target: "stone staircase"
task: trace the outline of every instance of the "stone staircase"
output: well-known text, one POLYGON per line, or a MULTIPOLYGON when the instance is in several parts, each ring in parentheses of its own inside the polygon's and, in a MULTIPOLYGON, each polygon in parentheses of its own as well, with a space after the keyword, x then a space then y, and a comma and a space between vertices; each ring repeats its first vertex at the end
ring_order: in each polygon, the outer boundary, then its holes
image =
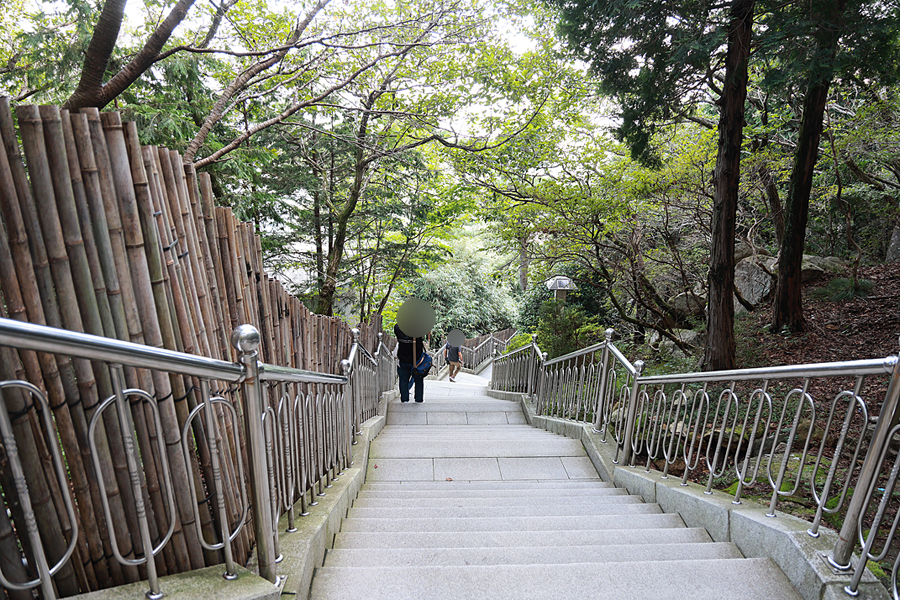
POLYGON ((577 599, 590 598, 796 600, 800 597, 780 570, 770 559, 745 559, 732 543, 714 543, 703 528, 685 528, 682 519, 600 480, 580 442, 529 427, 516 403, 486 397, 484 379, 462 373, 456 383, 427 381, 425 404, 391 402, 384 430, 371 445, 366 482, 313 580, 310 596, 313 600, 377 599, 577 599))

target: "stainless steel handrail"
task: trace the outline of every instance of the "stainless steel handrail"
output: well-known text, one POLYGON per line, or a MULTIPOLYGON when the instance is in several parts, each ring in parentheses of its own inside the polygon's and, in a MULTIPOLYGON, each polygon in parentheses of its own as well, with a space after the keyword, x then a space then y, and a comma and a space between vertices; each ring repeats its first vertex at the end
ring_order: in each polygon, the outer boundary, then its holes
POLYGON ((655 385, 675 383, 694 383, 730 381, 773 380, 779 379, 890 374, 897 363, 898 356, 891 356, 881 359, 860 360, 841 362, 819 363, 801 365, 786 365, 782 366, 721 371, 699 372, 653 376, 642 376, 639 381, 643 385, 655 385))
POLYGON ((603 341, 583 349, 572 352, 550 360, 544 363, 544 366, 548 367, 554 364, 602 350, 607 345, 607 341, 603 341))
POLYGON ((348 377, 344 375, 336 375, 316 372, 293 368, 260 363, 260 370, 259 377, 261 381, 265 381, 289 383, 311 383, 343 385, 348 383, 348 377))
POLYGON ((244 376, 244 371, 239 364, 129 342, 8 319, 0 319, 0 345, 30 350, 74 356, 86 359, 162 371, 232 383, 239 383, 244 376))

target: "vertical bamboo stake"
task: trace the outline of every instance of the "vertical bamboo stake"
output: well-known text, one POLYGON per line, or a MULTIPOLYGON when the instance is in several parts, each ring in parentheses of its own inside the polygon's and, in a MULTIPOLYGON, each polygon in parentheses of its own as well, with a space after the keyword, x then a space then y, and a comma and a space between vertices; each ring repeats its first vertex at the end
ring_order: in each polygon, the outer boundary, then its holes
MULTIPOLYGON (((194 240, 192 253, 196 280, 202 281, 198 295, 201 300, 201 312, 207 322, 207 330, 212 327, 212 334, 208 341, 210 348, 215 348, 216 356, 227 360, 231 355, 220 342, 224 333, 221 311, 214 310, 213 305, 220 309, 220 303, 212 300, 218 297, 218 283, 212 269, 211 247, 207 235, 206 224, 200 210, 200 192, 197 187, 197 177, 192 165, 184 165, 185 176, 182 180, 187 192, 189 202, 182 205, 186 233, 191 232, 194 240), (200 292, 209 288, 209 295, 200 292)), ((239 503, 238 486, 244 483, 238 482, 235 468, 237 447, 233 443, 236 432, 230 418, 226 418, 225 412, 218 406, 217 415, 220 425, 220 431, 226 431, 226 439, 218 432, 217 447, 222 455, 220 459, 224 479, 228 482, 223 491, 228 512, 232 521, 241 517, 239 503)), ((174 154, 180 164, 180 155, 174 154)), ((173 159, 173 169, 177 166, 173 159)), ((243 542, 238 542, 239 548, 243 542)))
MULTIPOLYGON (((24 169, 15 139, 9 107, 4 98, 0 98, 0 126, 6 151, 4 158, 13 157, 14 166, 6 160, 0 161, 0 166, 11 168, 16 185, 15 193, 20 196, 18 202, 13 198, 0 204, 10 237, 11 248, 20 282, 29 304, 29 318, 32 322, 62 328, 60 310, 55 294, 42 297, 38 282, 45 281, 52 292, 52 282, 47 255, 40 229, 34 230, 30 240, 35 258, 35 264, 28 252, 29 240, 26 234, 26 222, 19 208, 19 201, 33 213, 34 207, 30 190, 26 183, 22 186, 18 185, 20 177, 24 179, 24 169)), ((66 356, 55 357, 40 355, 44 378, 52 402, 56 405, 59 393, 58 386, 62 386, 64 394, 68 399, 83 462, 90 462, 90 452, 87 442, 87 424, 85 412, 98 402, 93 388, 84 388, 85 397, 76 383, 74 368, 71 358, 66 356)), ((103 542, 105 557, 111 556, 105 519, 97 518, 97 529, 103 542)), ((125 582, 122 567, 115 561, 110 561, 108 567, 114 583, 118 585, 125 582)), ((95 508, 100 505, 100 493, 95 477, 89 479, 91 502, 95 508)), ((108 448, 102 443, 99 452, 105 457, 102 464, 111 465, 108 448)), ((123 513, 119 499, 117 495, 111 504, 118 515, 123 513)), ((106 557, 97 564, 105 573, 106 557)), ((115 478, 110 470, 106 475, 107 480, 115 482, 115 478)), ((85 363, 78 365, 82 372, 85 363)))
POLYGON ((213 296, 216 300, 213 306, 220 329, 219 334, 221 338, 219 344, 223 348, 221 358, 225 360, 234 360, 229 340, 230 332, 234 330, 226 325, 230 322, 230 300, 226 290, 223 266, 220 257, 220 251, 218 233, 216 225, 216 211, 213 205, 213 196, 210 178, 207 173, 201 173, 199 177, 201 210, 204 223, 206 244, 204 248, 204 255, 207 260, 208 278, 213 290, 213 296))
MULTIPOLYGON (((52 178, 60 224, 67 249, 75 285, 75 291, 86 332, 102 336, 115 337, 115 330, 102 276, 98 266, 92 271, 82 236, 75 196, 76 191, 80 192, 82 204, 86 207, 83 188, 72 188, 71 181, 72 166, 67 153, 59 110, 52 106, 41 106, 40 110, 48 161, 52 178), (95 287, 95 294, 90 294, 91 287, 95 287), (66 176, 67 166, 70 176, 66 176)), ((151 452, 144 457, 145 477, 142 481, 142 493, 148 506, 150 501, 149 484, 157 480, 156 463, 151 452)), ((145 444, 144 448, 148 448, 149 438, 141 409, 136 416, 135 427, 145 444)), ((75 161, 74 172, 78 174, 77 182, 81 184, 80 169, 77 163, 77 156, 72 156, 75 161)), ((157 495, 157 509, 163 509, 161 495, 157 495)), ((156 521, 151 520, 154 536, 156 533, 156 521)), ((101 374, 106 367, 98 367, 101 374)), ((132 381, 137 386, 137 379, 132 381)), ((94 251, 94 259, 98 260, 94 251)))
POLYGON ((183 237, 183 252, 187 254, 185 258, 188 280, 194 293, 192 295, 193 309, 197 323, 196 335, 202 352, 205 356, 212 356, 208 330, 212 325, 209 311, 206 304, 208 285, 205 278, 195 226, 196 222, 191 213, 189 195, 181 158, 177 151, 168 151, 169 160, 176 187, 175 205, 177 215, 176 224, 181 223, 179 238, 183 237))
MULTIPOLYGON (((118 113, 105 113, 101 116, 113 171, 113 179, 119 198, 123 229, 132 267, 132 278, 146 336, 159 331, 159 325, 150 277, 147 253, 144 246, 144 231, 137 202, 136 192, 124 134, 118 113)), ((160 398, 159 403, 172 479, 178 489, 187 489, 187 469, 180 447, 179 420, 176 414, 177 408, 165 398, 160 398)), ((182 523, 191 520, 192 509, 182 498, 178 503, 178 515, 182 523)), ((202 565, 203 561, 198 554, 196 566, 202 565)), ((141 166, 138 161, 133 170, 137 173, 141 166)), ((195 565, 193 553, 190 562, 195 565)))
POLYGON ((239 323, 256 324, 258 319, 253 318, 252 305, 252 300, 248 297, 247 288, 245 284, 246 272, 244 265, 242 246, 239 242, 236 229, 236 220, 230 208, 226 208, 225 213, 227 221, 226 232, 230 249, 235 289, 237 298, 236 302, 240 308, 239 323))
MULTIPOLYGON (((169 255, 171 291, 185 352, 209 355, 209 347, 204 334, 205 329, 197 300, 197 292, 190 260, 190 247, 185 231, 176 176, 172 168, 169 151, 159 147, 151 156, 161 177, 162 186, 156 187, 160 193, 158 205, 170 231, 174 233, 171 242, 163 235, 167 247, 171 248, 169 255)), ((217 492, 211 474, 211 459, 202 420, 196 420, 191 424, 195 434, 195 445, 199 451, 200 463, 211 495, 217 492)), ((198 389, 199 381, 193 381, 186 394, 188 406, 191 410, 197 405, 193 390, 198 389)), ((207 513, 212 519, 212 512, 204 505, 204 530, 211 528, 213 522, 207 520, 207 513)))
MULTIPOLYGON (((27 321, 26 308, 17 278, 16 270, 8 244, 5 230, 0 223, 0 299, 5 308, 4 314, 23 321, 27 321)), ((90 497, 77 443, 68 413, 68 407, 57 377, 57 384, 53 389, 56 403, 52 408, 56 413, 59 425, 59 434, 67 453, 71 452, 74 457, 70 464, 78 497, 90 506, 90 497)), ((82 590, 98 584, 90 561, 90 555, 84 537, 80 536, 76 569, 82 590)), ((20 354, 29 380, 40 383, 43 378, 36 353, 22 350, 20 354)), ((24 376, 16 373, 12 366, 19 363, 12 350, 4 348, 4 353, 10 355, 3 359, 6 372, 3 379, 20 379, 24 376)), ((61 520, 62 532, 66 537, 47 541, 65 546, 67 539, 71 539, 70 525, 66 525, 67 520, 61 520)), ((33 413, 30 409, 31 403, 22 400, 17 402, 26 409, 13 421, 29 420, 33 413)), ((19 450, 34 453, 33 460, 37 460, 43 453, 26 445, 19 450)), ((11 505, 14 501, 15 487, 3 487, 8 493, 7 500, 11 505)), ((53 489, 53 497, 58 498, 58 493, 68 493, 68 490, 53 489)), ((43 430, 36 428, 33 435, 40 436, 43 430)), ((24 523, 19 520, 19 531, 24 531, 24 523)), ((62 498, 53 502, 55 506, 60 506, 62 498)), ((77 514, 80 525, 85 519, 77 514)), ((0 199, 6 200, 3 193, 0 188, 0 199)), ((20 395, 20 392, 9 392, 10 395, 20 395)), ((23 544, 28 542, 23 535, 23 544)))
POLYGON ((191 227, 196 242, 195 257, 195 268, 201 282, 201 306, 207 325, 211 330, 209 334, 209 342, 216 358, 226 360, 230 353, 226 352, 224 345, 226 341, 222 327, 221 313, 217 311, 219 291, 218 281, 213 275, 211 248, 205 221, 201 208, 201 194, 197 174, 192 165, 184 165, 183 169, 188 196, 188 205, 191 227))
MULTIPOLYGON (((21 130, 35 189, 35 199, 38 204, 43 234, 57 291, 64 327, 76 331, 84 331, 86 324, 92 333, 103 335, 102 326, 94 311, 85 312, 88 322, 82 321, 81 308, 91 309, 89 305, 79 306, 58 213, 54 200, 53 181, 43 140, 43 133, 37 107, 18 107, 21 130)), ((119 525, 116 534, 120 541, 123 555, 129 556, 134 549, 130 532, 134 530, 137 520, 127 470, 123 460, 122 439, 118 423, 113 414, 108 412, 103 415, 115 476, 107 490, 111 497, 121 496, 122 513, 116 516, 125 518, 119 525)), ((91 398, 91 405, 85 405, 85 411, 91 411, 97 403, 97 391, 106 396, 113 392, 106 368, 98 368, 96 372, 98 379, 96 384, 88 362, 77 358, 74 363, 82 390, 82 398, 91 398)), ((84 276, 83 261, 76 257, 76 270, 82 290, 84 276)), ((131 566, 124 569, 131 579, 137 577, 137 570, 131 566)), ((65 194, 64 183, 57 181, 61 193, 65 194)))
MULTIPOLYGON (((135 227, 139 227, 141 241, 145 242, 142 255, 143 259, 137 258, 143 273, 136 294, 147 343, 153 347, 176 348, 168 300, 164 284, 161 252, 157 229, 153 220, 152 202, 141 150, 134 135, 118 141, 127 146, 130 159, 126 165, 132 184, 133 204, 128 214, 135 227)), ((184 393, 181 377, 170 377, 165 373, 154 372, 154 379, 172 477, 176 490, 186 489, 188 472, 180 446, 180 425, 187 419, 187 410, 180 410, 172 395, 184 393), (172 387, 173 379, 177 385, 172 387)), ((181 567, 198 568, 205 565, 204 554, 200 545, 189 496, 182 493, 175 493, 180 524, 176 522, 176 531, 181 528, 189 562, 181 567)), ((132 230, 132 237, 137 240, 137 231, 132 230)), ((177 549, 178 554, 184 551, 177 549)))

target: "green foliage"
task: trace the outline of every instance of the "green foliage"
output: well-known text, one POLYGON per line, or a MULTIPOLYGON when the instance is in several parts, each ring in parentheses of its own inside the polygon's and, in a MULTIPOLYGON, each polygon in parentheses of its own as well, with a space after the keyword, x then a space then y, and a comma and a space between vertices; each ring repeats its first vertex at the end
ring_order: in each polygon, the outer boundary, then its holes
POLYGON ((874 286, 873 282, 869 280, 857 280, 855 287, 853 280, 846 278, 834 278, 825 285, 809 291, 810 297, 831 302, 839 302, 856 298, 865 298, 870 293, 874 286))
POLYGON ((506 351, 510 352, 528 345, 532 343, 532 335, 529 333, 519 333, 514 336, 507 342, 506 351))
POLYGON ((588 314, 584 309, 579 306, 556 300, 549 300, 541 304, 539 321, 537 331, 537 344, 551 359, 596 343, 604 339, 603 334, 603 328, 597 321, 597 317, 588 314))
POLYGON ((473 337, 512 326, 517 317, 517 307, 513 298, 504 286, 497 284, 491 268, 485 258, 474 253, 459 250, 456 256, 415 279, 409 281, 394 302, 394 307, 398 306, 408 297, 415 297, 427 301, 434 307, 436 314, 435 333, 442 337, 454 328, 459 329, 468 337, 473 337))

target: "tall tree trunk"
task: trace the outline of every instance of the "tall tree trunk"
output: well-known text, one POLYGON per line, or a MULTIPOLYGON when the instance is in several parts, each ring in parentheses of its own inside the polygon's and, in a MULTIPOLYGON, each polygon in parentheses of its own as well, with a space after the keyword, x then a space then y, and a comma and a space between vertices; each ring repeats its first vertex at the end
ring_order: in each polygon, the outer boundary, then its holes
POLYGON ((317 289, 321 289, 324 281, 324 254, 321 215, 321 207, 320 190, 315 190, 313 194, 314 206, 313 222, 316 257, 316 273, 317 289))
POLYGON ((721 101, 722 107, 718 128, 719 133, 718 152, 714 176, 714 202, 711 226, 712 241, 708 287, 709 292, 706 348, 702 363, 703 370, 733 369, 735 365, 734 312, 734 252, 736 209, 739 190, 740 158, 748 78, 748 61, 752 31, 754 0, 734 0, 731 5, 725 80, 721 101))
POLYGON ((766 166, 762 169, 761 174, 764 179, 765 194, 765 198, 772 216, 776 240, 776 245, 780 247, 783 242, 785 226, 784 213, 777 186, 774 173, 766 166))
POLYGON ((828 19, 820 25, 817 37, 817 52, 824 64, 811 72, 803 107, 803 111, 786 202, 787 217, 778 266, 778 277, 773 308, 773 318, 770 330, 775 333, 785 328, 794 334, 805 330, 805 321, 803 314, 801 290, 801 271, 810 196, 822 129, 828 92, 833 76, 832 61, 835 55, 839 38, 839 28, 836 24, 844 11, 845 1, 841 0, 831 7, 832 12, 828 19))
POLYGON ((786 201, 787 218, 778 266, 778 274, 771 331, 776 332, 786 328, 794 334, 805 330, 805 320, 803 316, 801 289, 801 271, 810 196, 815 165, 818 158, 818 148, 829 85, 830 81, 813 85, 808 89, 804 103, 804 109, 792 171, 788 197, 786 201))
MULTIPOLYGON (((359 129, 356 135, 358 143, 355 153, 355 171, 354 180, 347 200, 337 216, 334 238, 330 243, 329 257, 325 279, 319 294, 316 313, 326 315, 333 316, 333 307, 338 275, 346 241, 346 237, 349 221, 366 186, 366 178, 369 162, 365 157, 363 148, 367 132, 369 113, 365 111, 361 118, 359 129)), ((375 93, 369 100, 369 107, 374 103, 375 93)))

